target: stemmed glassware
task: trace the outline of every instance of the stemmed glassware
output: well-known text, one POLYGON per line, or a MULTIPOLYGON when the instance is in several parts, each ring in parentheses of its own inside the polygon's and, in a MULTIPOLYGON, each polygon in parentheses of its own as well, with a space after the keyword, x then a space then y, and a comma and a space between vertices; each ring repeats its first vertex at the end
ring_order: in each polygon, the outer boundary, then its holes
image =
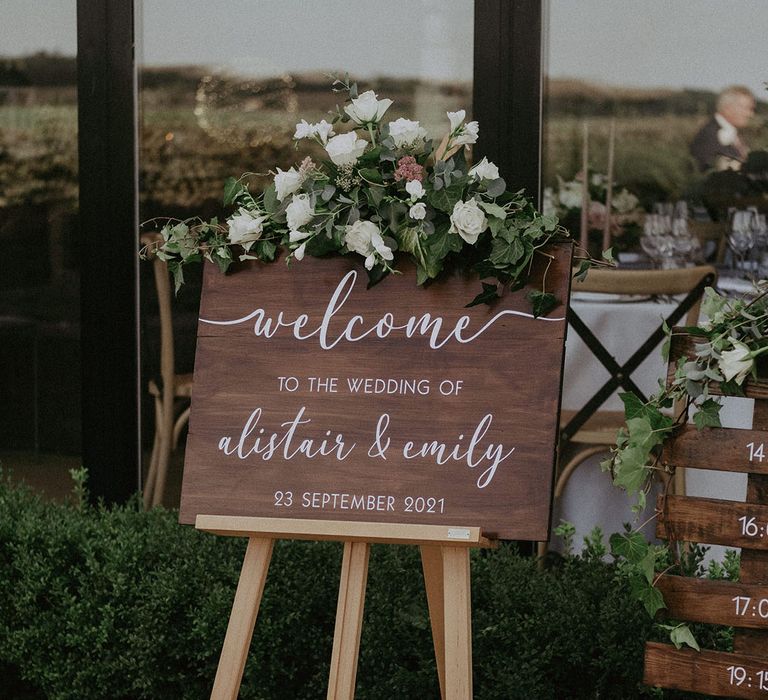
POLYGON ((755 244, 755 231, 753 227, 753 219, 759 215, 754 211, 733 209, 729 211, 729 217, 728 244, 733 253, 731 264, 732 269, 746 270, 746 259, 747 255, 755 244))

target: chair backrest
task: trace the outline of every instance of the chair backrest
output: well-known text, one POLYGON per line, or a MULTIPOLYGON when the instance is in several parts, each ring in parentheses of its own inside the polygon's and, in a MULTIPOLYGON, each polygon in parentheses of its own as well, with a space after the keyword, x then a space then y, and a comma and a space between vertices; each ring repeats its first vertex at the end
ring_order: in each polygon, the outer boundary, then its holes
MULTIPOLYGON (((715 282, 717 273, 714 267, 710 265, 694 266, 696 267, 664 270, 628 270, 599 268, 590 270, 583 282, 573 282, 572 292, 584 292, 615 295, 646 296, 677 296, 688 294, 697 287, 702 280, 711 275, 711 285, 715 282)), ((688 311, 686 319, 687 325, 694 325, 698 319, 702 297, 700 293, 688 311)))
POLYGON ((144 233, 140 239, 143 246, 150 246, 149 257, 152 261, 154 278, 158 305, 160 325, 160 373, 164 392, 170 391, 172 395, 175 378, 174 341, 173 326, 172 303, 173 296, 167 264, 155 254, 151 246, 161 240, 160 233, 144 233))
MULTIPOLYGON (((706 265, 672 270, 630 270, 600 269, 590 270, 584 282, 573 282, 572 292, 580 291, 613 296, 663 296, 675 298, 676 306, 664 321, 668 327, 676 326, 685 314, 686 325, 697 325, 704 289, 716 282, 716 271, 714 267, 706 265)), ((609 373, 610 377, 568 422, 560 431, 561 445, 571 439, 586 422, 619 387, 634 393, 644 401, 645 397, 632 378, 632 374, 659 344, 665 336, 664 326, 660 324, 623 364, 619 364, 571 306, 568 311, 568 320, 570 325, 609 373)))

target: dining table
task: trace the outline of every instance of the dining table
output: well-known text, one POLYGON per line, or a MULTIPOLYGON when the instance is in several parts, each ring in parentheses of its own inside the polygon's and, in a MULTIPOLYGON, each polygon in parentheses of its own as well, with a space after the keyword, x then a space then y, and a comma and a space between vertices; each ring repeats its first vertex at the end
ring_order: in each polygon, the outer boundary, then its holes
MULTIPOLYGON (((563 520, 575 526, 574 550, 580 551, 584 538, 598 526, 607 540, 611 533, 624 531, 625 523, 640 529, 651 538, 655 535, 654 496, 649 496, 646 510, 638 515, 630 510, 635 500, 613 485, 609 474, 601 470, 600 463, 610 455, 608 450, 581 463, 568 482, 561 497, 554 505, 552 525, 555 529, 563 520)), ((640 345, 677 306, 675 300, 659 298, 599 295, 578 291, 578 282, 574 282, 570 303, 572 308, 619 364, 624 363, 640 345)), ((567 335, 562 400, 562 410, 578 410, 589 400, 596 388, 609 378, 609 373, 570 326, 567 335)), ((744 501, 746 494, 746 475, 722 471, 688 469, 686 475, 686 495, 744 501)), ((660 346, 631 374, 639 389, 648 396, 654 393, 667 373, 660 346)), ((751 429, 753 400, 728 396, 722 400, 721 420, 724 427, 751 429)), ((728 275, 721 277, 722 291, 740 293, 752 288, 738 280, 727 283, 728 275)), ((623 405, 617 391, 603 405, 602 410, 623 410, 623 405)), ((726 548, 712 545, 704 560, 721 560, 726 548)), ((549 548, 557 551, 563 550, 563 541, 553 535, 549 548)))

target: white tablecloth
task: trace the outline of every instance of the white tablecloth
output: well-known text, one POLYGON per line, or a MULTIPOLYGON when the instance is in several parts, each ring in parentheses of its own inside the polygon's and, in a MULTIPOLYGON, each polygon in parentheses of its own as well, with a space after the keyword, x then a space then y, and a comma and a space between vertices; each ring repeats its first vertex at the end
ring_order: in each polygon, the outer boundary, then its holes
MULTIPOLYGON (((600 470, 599 463, 606 455, 586 460, 573 474, 553 512, 553 528, 563 519, 572 523, 577 527, 574 548, 580 550, 584 538, 597 524, 606 535, 623 530, 624 522, 634 522, 635 516, 630 509, 632 502, 625 493, 612 486, 609 475, 600 470)), ((620 364, 624 363, 668 314, 674 310, 676 304, 651 300, 606 302, 593 300, 586 295, 576 293, 572 300, 573 309, 620 364)), ((568 328, 562 406, 564 410, 578 410, 610 376, 573 329, 568 328)), ((687 495, 737 500, 744 500, 746 493, 746 475, 718 471, 689 469, 687 473, 687 495)), ((666 369, 659 346, 632 376, 638 387, 649 395, 655 392, 659 378, 664 377, 666 369)), ((748 399, 729 398, 724 400, 721 418, 724 427, 751 428, 753 401, 748 399)), ((602 407, 608 410, 620 410, 624 407, 615 393, 602 407)), ((712 546, 710 557, 720 559, 725 548, 712 546)), ((652 498, 649 505, 639 522, 653 515, 652 498)), ((651 536, 656 524, 650 523, 645 530, 651 536)), ((559 549, 558 538, 553 537, 552 548, 559 549)))

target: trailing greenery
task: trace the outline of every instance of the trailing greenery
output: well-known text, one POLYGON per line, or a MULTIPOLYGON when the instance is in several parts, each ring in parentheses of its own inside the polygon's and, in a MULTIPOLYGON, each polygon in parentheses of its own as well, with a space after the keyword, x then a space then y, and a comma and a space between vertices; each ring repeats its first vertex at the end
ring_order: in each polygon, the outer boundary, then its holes
MULTIPOLYGON (((12 487, 5 479, 0 486, 0 668, 5 696, 17 700, 208 698, 244 553, 245 540, 211 536, 177 524, 175 512, 158 509, 143 513, 138 502, 113 509, 87 506, 84 491, 67 506, 45 503, 25 489, 12 487)), ((565 556, 542 572, 533 559, 521 556, 513 545, 473 553, 474 696, 479 699, 636 698, 651 692, 640 687, 644 644, 652 623, 631 597, 627 581, 615 566, 604 563, 602 539, 596 535, 581 556, 565 556)), ((311 699, 324 697, 331 649, 341 551, 338 543, 277 543, 242 685, 242 699, 311 699)), ((417 547, 373 546, 358 674, 357 697, 363 700, 439 697, 430 631, 417 547)), ((727 649, 728 639, 714 636, 713 644, 727 649)))

